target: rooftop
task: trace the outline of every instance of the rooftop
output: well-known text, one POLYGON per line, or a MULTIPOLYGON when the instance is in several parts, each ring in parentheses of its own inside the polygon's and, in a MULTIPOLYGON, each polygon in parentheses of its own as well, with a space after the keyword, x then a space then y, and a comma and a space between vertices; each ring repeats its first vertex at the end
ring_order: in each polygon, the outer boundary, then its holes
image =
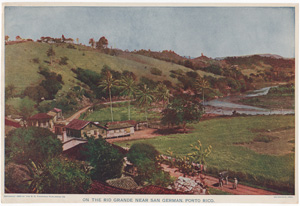
POLYGON ((122 121, 108 122, 105 126, 109 129, 115 129, 126 128, 131 127, 136 125, 136 121, 132 120, 128 120, 126 121, 122 121))
POLYGON ((5 126, 10 126, 18 128, 19 128, 22 126, 18 123, 13 121, 6 118, 5 119, 5 126))
POLYGON ((46 113, 39 113, 35 115, 34 115, 27 119, 29 120, 33 120, 46 119, 50 119, 54 118, 46 113))
POLYGON ((77 130, 81 130, 82 129, 87 125, 92 122, 83 120, 76 119, 72 120, 68 125, 67 124, 65 128, 77 130))
POLYGON ((111 179, 106 181, 106 183, 110 185, 111 186, 123 189, 130 190, 136 189, 138 186, 136 182, 130 177, 120 177, 122 178, 111 179))
POLYGON ((63 110, 56 108, 54 108, 50 111, 58 113, 62 111, 63 110))

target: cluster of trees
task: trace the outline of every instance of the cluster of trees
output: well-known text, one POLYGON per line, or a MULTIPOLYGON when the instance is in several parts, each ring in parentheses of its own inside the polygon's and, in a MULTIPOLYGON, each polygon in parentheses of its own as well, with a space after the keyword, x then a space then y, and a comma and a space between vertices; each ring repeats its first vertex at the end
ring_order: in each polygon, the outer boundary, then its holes
POLYGON ((88 85, 93 92, 93 96, 98 99, 103 98, 109 99, 111 108, 111 118, 113 122, 113 115, 112 100, 121 96, 124 96, 131 101, 128 102, 128 119, 130 119, 130 107, 132 99, 136 99, 136 102, 145 109, 145 117, 147 121, 148 108, 151 104, 156 101, 160 101, 167 102, 170 96, 170 90, 165 84, 161 82, 159 83, 145 77, 141 78, 139 83, 137 83, 137 78, 135 74, 131 72, 127 71, 120 72, 112 70, 111 68, 106 65, 104 65, 100 73, 95 72, 90 70, 79 68, 72 71, 77 75, 76 78, 84 83, 88 85))
POLYGON ((39 67, 39 74, 43 75, 45 79, 41 81, 40 85, 34 86, 30 86, 25 89, 23 93, 24 98, 26 96, 30 98, 39 104, 41 102, 44 100, 50 100, 54 99, 57 93, 62 87, 64 83, 60 74, 56 74, 55 72, 50 72, 49 68, 45 68, 39 67))
POLYGON ((19 128, 10 132, 6 137, 5 146, 5 188, 6 192, 23 193, 33 193, 70 194, 86 193, 90 187, 92 180, 104 181, 108 179, 116 178, 121 176, 123 167, 123 157, 125 157, 103 139, 88 138, 88 142, 84 147, 82 154, 84 158, 84 162, 69 159, 62 154, 62 143, 52 132, 47 129, 38 127, 29 127, 27 128, 19 128))
POLYGON ((131 146, 131 147, 127 155, 127 159, 134 164, 137 168, 137 176, 134 177, 136 182, 141 185, 157 185, 166 187, 169 186, 172 181, 171 177, 170 177, 169 173, 163 171, 160 165, 160 162, 159 153, 152 145, 143 143, 136 143, 131 146))
MULTIPOLYGON (((12 131, 7 135, 5 143, 5 191, 9 193, 39 193, 62 194, 70 194, 87 193, 93 180, 104 182, 109 179, 120 178, 124 169, 124 155, 103 139, 102 138, 86 137, 88 141, 81 149, 80 162, 74 159, 70 159, 62 154, 62 143, 52 132, 45 128, 35 127, 30 127, 26 128, 19 128, 12 131)), ((126 157, 137 167, 138 174, 135 179, 139 185, 153 185, 168 186, 172 181, 170 175, 162 170, 159 164, 159 153, 153 146, 146 144, 133 144, 126 157)))

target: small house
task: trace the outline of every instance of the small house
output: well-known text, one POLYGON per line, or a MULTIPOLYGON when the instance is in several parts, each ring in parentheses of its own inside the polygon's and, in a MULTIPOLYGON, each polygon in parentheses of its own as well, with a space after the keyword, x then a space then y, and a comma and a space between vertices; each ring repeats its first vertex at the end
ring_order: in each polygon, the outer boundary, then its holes
POLYGON ((54 117, 55 122, 59 120, 62 120, 63 118, 62 114, 62 110, 57 108, 55 108, 53 109, 47 113, 49 115, 54 117))
POLYGON ((94 136, 97 138, 99 135, 104 136, 105 136, 106 132, 106 128, 103 127, 92 122, 83 120, 75 119, 65 126, 66 134, 69 137, 79 138, 83 138, 85 134, 90 137, 90 136, 94 136))
POLYGON ((46 113, 38 113, 38 114, 31 116, 33 117, 28 118, 27 122, 28 126, 33 126, 47 128, 51 130, 54 128, 54 120, 53 116, 51 116, 46 113))
POLYGON ((122 121, 110 122, 105 125, 107 132, 105 139, 106 138, 113 138, 129 136, 133 134, 134 134, 134 129, 136 125, 136 122, 134 121, 130 121, 131 120, 127 121, 122 121))

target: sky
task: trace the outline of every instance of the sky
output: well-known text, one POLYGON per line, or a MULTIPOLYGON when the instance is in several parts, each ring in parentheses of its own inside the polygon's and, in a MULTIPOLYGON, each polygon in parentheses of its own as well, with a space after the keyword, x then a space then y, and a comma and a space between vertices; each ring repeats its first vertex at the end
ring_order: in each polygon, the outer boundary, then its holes
POLYGON ((4 7, 5 34, 12 40, 18 35, 24 38, 29 38, 36 40, 43 36, 59 37, 63 34, 67 38, 79 38, 79 42, 88 45, 89 39, 93 38, 97 41, 104 35, 108 40, 110 47, 131 51, 143 49, 155 51, 171 50, 183 56, 199 57, 202 53, 206 56, 213 58, 217 57, 236 56, 255 54, 276 54, 285 57, 291 58, 295 57, 295 9, 291 7, 4 7))

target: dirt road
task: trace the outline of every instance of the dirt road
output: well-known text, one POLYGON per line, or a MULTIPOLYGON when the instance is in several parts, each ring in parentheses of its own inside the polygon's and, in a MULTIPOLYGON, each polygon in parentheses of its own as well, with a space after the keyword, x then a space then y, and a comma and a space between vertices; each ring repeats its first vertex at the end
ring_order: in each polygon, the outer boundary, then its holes
POLYGON ((78 111, 68 118, 65 120, 68 122, 72 121, 74 119, 78 119, 82 113, 86 112, 92 105, 90 105, 78 111))
MULTIPOLYGON (((225 185, 224 183, 223 187, 219 187, 218 184, 218 179, 210 176, 204 176, 206 177, 205 181, 207 185, 211 188, 213 188, 221 190, 225 192, 230 193, 236 195, 278 195, 280 194, 264 190, 243 185, 239 184, 238 185, 237 189, 233 189, 233 186, 231 182, 228 183, 228 185, 225 185)), ((174 171, 178 169, 176 168, 169 168, 169 166, 163 164, 161 165, 165 171, 169 172, 171 176, 176 177, 183 176, 183 174, 177 171, 176 172, 174 171)), ((199 176, 192 177, 190 176, 186 176, 189 178, 195 180, 200 180, 199 176)))

